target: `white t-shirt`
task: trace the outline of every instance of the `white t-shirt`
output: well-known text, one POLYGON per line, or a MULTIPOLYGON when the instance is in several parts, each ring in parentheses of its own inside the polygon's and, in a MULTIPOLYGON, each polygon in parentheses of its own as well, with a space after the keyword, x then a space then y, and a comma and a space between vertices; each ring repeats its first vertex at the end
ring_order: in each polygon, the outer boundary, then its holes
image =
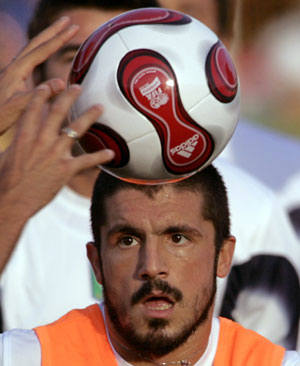
MULTIPOLYGON (((292 176, 288 178, 286 184, 280 192, 280 198, 289 215, 299 238, 299 246, 300 244, 300 167, 299 169, 299 173, 292 176)), ((299 166, 300 164, 300 155, 299 157, 299 166)))
MULTIPOLYGON (((17 329, 6 332, 0 336, 0 366, 41 366, 41 353, 40 344, 34 331, 30 330, 19 330, 17 329)), ((213 366, 213 361, 216 353, 220 326, 218 318, 213 318, 211 332, 208 344, 205 351, 198 361, 193 366, 213 366)), ((291 352, 286 352, 282 366, 300 366, 300 353, 289 351, 291 352)), ((117 359, 118 366, 132 366, 117 353, 109 339, 113 351, 117 359)), ((100 307, 104 316, 103 308, 101 305, 100 307)))
MULTIPOLYGON (((238 238, 234 258, 232 276, 227 280, 219 282, 216 309, 217 315, 226 313, 246 327, 257 331, 275 343, 280 343, 288 349, 294 349, 295 341, 290 337, 294 335, 295 318, 299 317, 300 306, 297 307, 297 294, 299 294, 300 248, 286 216, 276 200, 274 194, 244 172, 218 158, 216 164, 223 175, 228 188, 229 199, 232 213, 232 233, 238 238), (236 277, 245 279, 244 282, 236 281, 236 277)), ((28 329, 54 321, 73 308, 83 308, 95 302, 91 277, 91 271, 85 252, 85 243, 91 239, 89 216, 90 201, 65 187, 55 199, 28 222, 15 251, 1 279, 1 301, 5 330, 16 328, 28 329)))
POLYGON ((228 189, 228 196, 231 210, 232 234, 236 236, 237 240, 232 268, 229 276, 223 280, 218 280, 218 288, 216 306, 216 314, 232 318, 245 327, 256 331, 275 343, 283 345, 286 349, 295 349, 297 346, 291 338, 297 338, 300 304, 300 291, 299 287, 300 269, 300 245, 286 213, 283 209, 276 195, 254 178, 238 168, 218 158, 214 164, 220 171, 223 176, 228 189))
MULTIPOLYGON (((300 188, 299 190, 300 184, 300 166, 299 168, 299 173, 289 177, 285 185, 280 193, 281 199, 281 200, 286 208, 290 211, 292 209, 296 207, 300 207, 300 188)), ((300 155, 299 157, 299 167, 300 165, 300 155)))
POLYGON ((89 220, 89 214, 90 200, 79 195, 66 186, 58 194, 54 200, 29 220, 21 236, 14 252, 1 278, 1 305, 3 314, 4 330, 15 328, 30 329, 36 326, 46 324, 54 321, 73 308, 83 308, 96 301, 93 295, 90 264, 87 258, 85 245, 92 237, 89 220))
POLYGON ((221 157, 245 170, 252 175, 276 191, 282 189, 288 177, 300 172, 300 166, 299 162, 300 156, 300 139, 283 133, 277 132, 261 125, 246 120, 241 118, 231 139, 221 155, 221 157))

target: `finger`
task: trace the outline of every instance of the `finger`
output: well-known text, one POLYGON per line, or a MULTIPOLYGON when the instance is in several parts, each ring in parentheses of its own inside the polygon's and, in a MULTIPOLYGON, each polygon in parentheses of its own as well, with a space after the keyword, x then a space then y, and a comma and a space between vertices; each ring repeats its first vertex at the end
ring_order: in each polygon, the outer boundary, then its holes
POLYGON ((15 124, 17 123, 22 113, 30 101, 32 97, 32 92, 21 93, 12 98, 6 103, 0 106, 0 135, 4 133, 15 124))
POLYGON ((18 57, 10 68, 20 76, 18 77, 27 78, 36 66, 40 64, 46 60, 60 48, 66 43, 78 32, 79 28, 77 25, 71 25, 59 33, 55 33, 53 37, 42 43, 37 42, 38 46, 36 47, 31 47, 29 52, 24 53, 22 57, 18 57))
POLYGON ((42 84, 35 89, 32 97, 25 111, 21 117, 20 120, 17 131, 16 138, 22 138, 23 143, 28 143, 28 147, 30 144, 36 137, 41 125, 42 121, 42 112, 44 107, 47 103, 52 94, 51 90, 49 86, 45 84, 42 84))
POLYGON ((8 100, 7 104, 11 103, 18 104, 26 106, 27 105, 29 101, 35 93, 36 90, 44 85, 50 89, 50 98, 60 93, 65 89, 66 85, 66 83, 61 79, 57 78, 53 78, 46 81, 42 83, 36 87, 34 89, 23 92, 18 93, 8 100))
MULTIPOLYGON (((0 135, 2 134, 16 123, 28 105, 32 98, 35 92, 35 89, 28 91, 19 93, 14 96, 7 101, 4 105, 0 106, 0 122, 1 120, 0 129, 0 135)), ((50 98, 53 97, 63 91, 65 87, 65 83, 61 79, 55 78, 42 83, 50 88, 50 98)))
POLYGON ((24 83, 28 78, 36 66, 43 62, 54 53, 62 46, 70 40, 77 32, 79 28, 77 25, 71 25, 60 33, 55 35, 49 40, 41 44, 36 48, 33 49, 22 57, 15 60, 2 71, 1 76, 0 102, 2 103, 16 93, 24 89, 25 87, 24 83))
POLYGON ((74 143, 74 139, 76 140, 84 135, 84 134, 89 128, 98 118, 103 112, 103 107, 100 105, 95 105, 91 107, 86 111, 75 121, 69 124, 69 128, 70 128, 74 135, 74 137, 73 138, 72 133, 62 135, 62 143, 66 145, 66 146, 71 145, 74 143))
POLYGON ((51 39, 61 32, 67 27, 70 26, 70 22, 71 22, 70 18, 66 16, 61 17, 61 18, 54 22, 40 33, 29 41, 29 42, 14 59, 18 59, 22 57, 30 52, 45 42, 49 41, 51 39))
POLYGON ((0 106, 0 119, 1 123, 0 128, 0 134, 2 134, 11 127, 16 124, 24 111, 30 102, 34 94, 34 90, 31 91, 19 93, 13 97, 9 99, 6 103, 0 106))
POLYGON ((72 173, 74 174, 83 170, 87 169, 108 163, 109 162, 115 157, 115 154, 113 150, 109 149, 105 149, 103 150, 89 154, 84 154, 75 158, 73 158, 71 162, 72 166, 72 173))
POLYGON ((50 111, 46 120, 44 129, 43 133, 47 135, 52 137, 56 136, 60 133, 62 124, 66 119, 71 106, 79 95, 81 91, 81 87, 79 85, 73 84, 56 98, 56 99, 52 104, 50 111))
POLYGON ((40 85, 44 84, 47 85, 50 89, 51 93, 51 97, 53 97, 58 94, 62 92, 66 87, 66 83, 61 79, 57 78, 53 78, 53 79, 48 80, 40 85))

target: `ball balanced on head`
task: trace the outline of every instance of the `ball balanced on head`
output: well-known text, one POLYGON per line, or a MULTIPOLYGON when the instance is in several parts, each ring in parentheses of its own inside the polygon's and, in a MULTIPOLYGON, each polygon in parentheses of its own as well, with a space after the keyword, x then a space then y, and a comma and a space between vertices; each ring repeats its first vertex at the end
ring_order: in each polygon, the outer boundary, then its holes
POLYGON ((81 83, 83 90, 81 96, 73 106, 71 113, 74 117, 93 104, 100 103, 104 106, 104 112, 85 135, 79 141, 84 152, 97 151, 105 147, 113 149, 116 153, 115 158, 110 164, 100 167, 124 180, 149 184, 183 179, 210 164, 221 152, 231 137, 237 124, 239 107, 239 92, 237 75, 231 59, 225 48, 214 33, 199 21, 182 13, 160 8, 146 8, 127 12, 109 21, 96 30, 83 44, 75 57, 69 79, 71 83, 81 83))

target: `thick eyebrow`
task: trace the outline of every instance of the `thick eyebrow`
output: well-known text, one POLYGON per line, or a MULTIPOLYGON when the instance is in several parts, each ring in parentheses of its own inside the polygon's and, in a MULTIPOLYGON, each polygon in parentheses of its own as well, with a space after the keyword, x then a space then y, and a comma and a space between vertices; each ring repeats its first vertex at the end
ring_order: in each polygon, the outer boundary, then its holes
POLYGON ((56 52, 56 56, 58 57, 62 56, 67 53, 70 52, 77 52, 78 50, 81 45, 79 44, 68 44, 64 46, 56 52))
POLYGON ((111 228, 108 232, 108 236, 114 235, 114 234, 118 233, 122 233, 130 235, 133 235, 141 237, 141 236, 144 237, 145 236, 142 231, 134 227, 135 226, 121 224, 117 224, 111 228))
POLYGON ((176 225, 168 227, 162 232, 166 234, 178 233, 193 234, 198 236, 202 236, 201 232, 197 229, 188 225, 176 225))

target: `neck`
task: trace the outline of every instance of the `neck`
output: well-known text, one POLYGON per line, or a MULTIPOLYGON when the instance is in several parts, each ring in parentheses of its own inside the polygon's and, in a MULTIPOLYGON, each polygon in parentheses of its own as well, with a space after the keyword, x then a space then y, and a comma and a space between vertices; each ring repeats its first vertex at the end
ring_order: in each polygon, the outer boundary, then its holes
POLYGON ((194 349, 190 346, 191 349, 186 348, 181 354, 173 354, 173 352, 167 355, 158 357, 154 355, 145 355, 135 350, 130 349, 121 344, 117 344, 118 352, 122 358, 131 364, 137 366, 144 366, 148 365, 159 366, 193 366, 201 357, 204 352, 205 352, 206 346, 202 348, 199 346, 194 349))
POLYGON ((100 171, 99 168, 91 168, 93 169, 88 169, 81 172, 72 177, 68 183, 68 186, 73 190, 79 194, 86 197, 90 198, 92 195, 93 187, 96 179, 100 171))
MULTIPOLYGON (((114 329, 113 325, 108 320, 108 324, 110 339, 115 349, 120 356, 129 363, 136 366, 193 366, 201 357, 204 353, 207 347, 211 330, 212 319, 210 316, 204 324, 199 326, 195 333, 192 334, 186 342, 166 355, 160 356, 146 353, 145 350, 137 350, 120 337, 119 335, 114 329)), ((108 315, 106 313, 106 319, 108 319, 108 315)))

